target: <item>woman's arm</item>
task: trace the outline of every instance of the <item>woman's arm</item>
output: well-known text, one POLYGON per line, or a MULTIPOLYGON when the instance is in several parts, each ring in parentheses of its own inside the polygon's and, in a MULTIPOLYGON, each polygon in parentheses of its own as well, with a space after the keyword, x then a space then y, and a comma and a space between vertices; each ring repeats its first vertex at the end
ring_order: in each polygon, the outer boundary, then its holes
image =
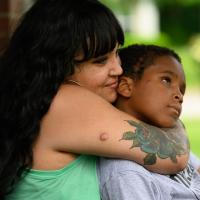
MULTIPOLYGON (((167 152, 168 158, 163 153, 163 149, 159 149, 155 152, 152 147, 143 149, 141 141, 140 144, 135 144, 142 138, 139 136, 145 137, 145 133, 138 121, 132 117, 120 111, 100 97, 85 89, 78 86, 68 85, 64 85, 60 89, 53 102, 48 113, 44 118, 41 124, 41 134, 44 139, 46 144, 59 151, 68 152, 90 154, 110 157, 114 157, 132 160, 142 165, 152 171, 165 174, 175 173, 181 170, 186 166, 188 158, 188 150, 185 146, 185 142, 187 141, 187 137, 183 134, 184 141, 181 147, 174 145, 170 152, 167 152), (130 122, 138 122, 136 127, 130 122), (177 148, 181 148, 181 154, 180 155, 176 152, 180 152, 177 148), (137 134, 137 138, 135 140, 133 136, 137 134)), ((162 137, 164 132, 156 130, 157 134, 160 134, 162 144, 174 144, 174 138, 166 137, 162 137)), ((155 133, 153 128, 148 131, 149 137, 155 133)))

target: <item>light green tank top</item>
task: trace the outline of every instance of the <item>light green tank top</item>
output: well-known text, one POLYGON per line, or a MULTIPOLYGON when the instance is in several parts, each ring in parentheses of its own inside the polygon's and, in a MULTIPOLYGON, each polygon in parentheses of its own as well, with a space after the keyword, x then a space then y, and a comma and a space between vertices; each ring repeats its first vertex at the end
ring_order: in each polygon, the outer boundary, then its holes
POLYGON ((97 157, 91 156, 82 155, 62 169, 49 171, 31 170, 27 174, 17 185, 15 189, 5 200, 100 200, 99 186, 98 181, 96 170, 96 163, 97 157))

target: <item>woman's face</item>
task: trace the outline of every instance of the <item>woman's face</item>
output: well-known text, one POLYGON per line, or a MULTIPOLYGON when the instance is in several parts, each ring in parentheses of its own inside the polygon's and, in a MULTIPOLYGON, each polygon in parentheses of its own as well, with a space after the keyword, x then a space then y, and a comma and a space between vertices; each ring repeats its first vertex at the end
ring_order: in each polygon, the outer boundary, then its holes
POLYGON ((118 84, 118 76, 122 74, 122 69, 120 64, 120 60, 117 52, 118 46, 118 44, 113 51, 102 56, 95 58, 93 58, 85 62, 81 63, 76 66, 75 67, 75 71, 73 75, 68 78, 77 82, 82 86, 85 87, 90 90, 102 97, 106 100, 111 103, 115 101, 117 97, 117 91, 116 91, 118 84))

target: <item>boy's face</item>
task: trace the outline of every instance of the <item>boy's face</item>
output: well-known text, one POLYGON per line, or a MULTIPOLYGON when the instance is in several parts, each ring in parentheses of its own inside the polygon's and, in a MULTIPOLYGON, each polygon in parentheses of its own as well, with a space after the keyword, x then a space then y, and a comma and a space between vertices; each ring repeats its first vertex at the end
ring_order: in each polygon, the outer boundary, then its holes
POLYGON ((127 101, 127 105, 129 109, 129 113, 133 115, 140 120, 150 124, 155 125, 161 127, 172 127, 180 116, 182 108, 183 96, 185 92, 185 77, 183 69, 181 64, 174 58, 170 56, 159 56, 152 65, 146 68, 142 77, 140 80, 134 81, 132 79, 132 92, 129 99, 127 101))

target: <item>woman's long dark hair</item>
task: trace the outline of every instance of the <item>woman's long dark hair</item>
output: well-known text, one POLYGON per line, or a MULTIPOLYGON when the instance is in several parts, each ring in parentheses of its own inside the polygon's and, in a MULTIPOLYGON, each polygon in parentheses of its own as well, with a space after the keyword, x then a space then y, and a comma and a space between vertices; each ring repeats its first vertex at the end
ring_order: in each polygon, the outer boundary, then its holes
POLYGON ((117 43, 123 45, 124 37, 123 32, 117 20, 110 9, 109 9, 96 0, 38 0, 22 18, 16 30, 11 37, 9 45, 0 60, 0 139, 1 143, 0 148, 0 199, 3 200, 6 194, 10 192, 21 176, 24 169, 32 167, 33 155, 32 149, 39 133, 41 120, 48 110, 53 99, 61 85, 69 75, 73 74, 74 70, 74 57, 78 51, 84 54, 82 61, 102 55, 113 50, 117 43))

